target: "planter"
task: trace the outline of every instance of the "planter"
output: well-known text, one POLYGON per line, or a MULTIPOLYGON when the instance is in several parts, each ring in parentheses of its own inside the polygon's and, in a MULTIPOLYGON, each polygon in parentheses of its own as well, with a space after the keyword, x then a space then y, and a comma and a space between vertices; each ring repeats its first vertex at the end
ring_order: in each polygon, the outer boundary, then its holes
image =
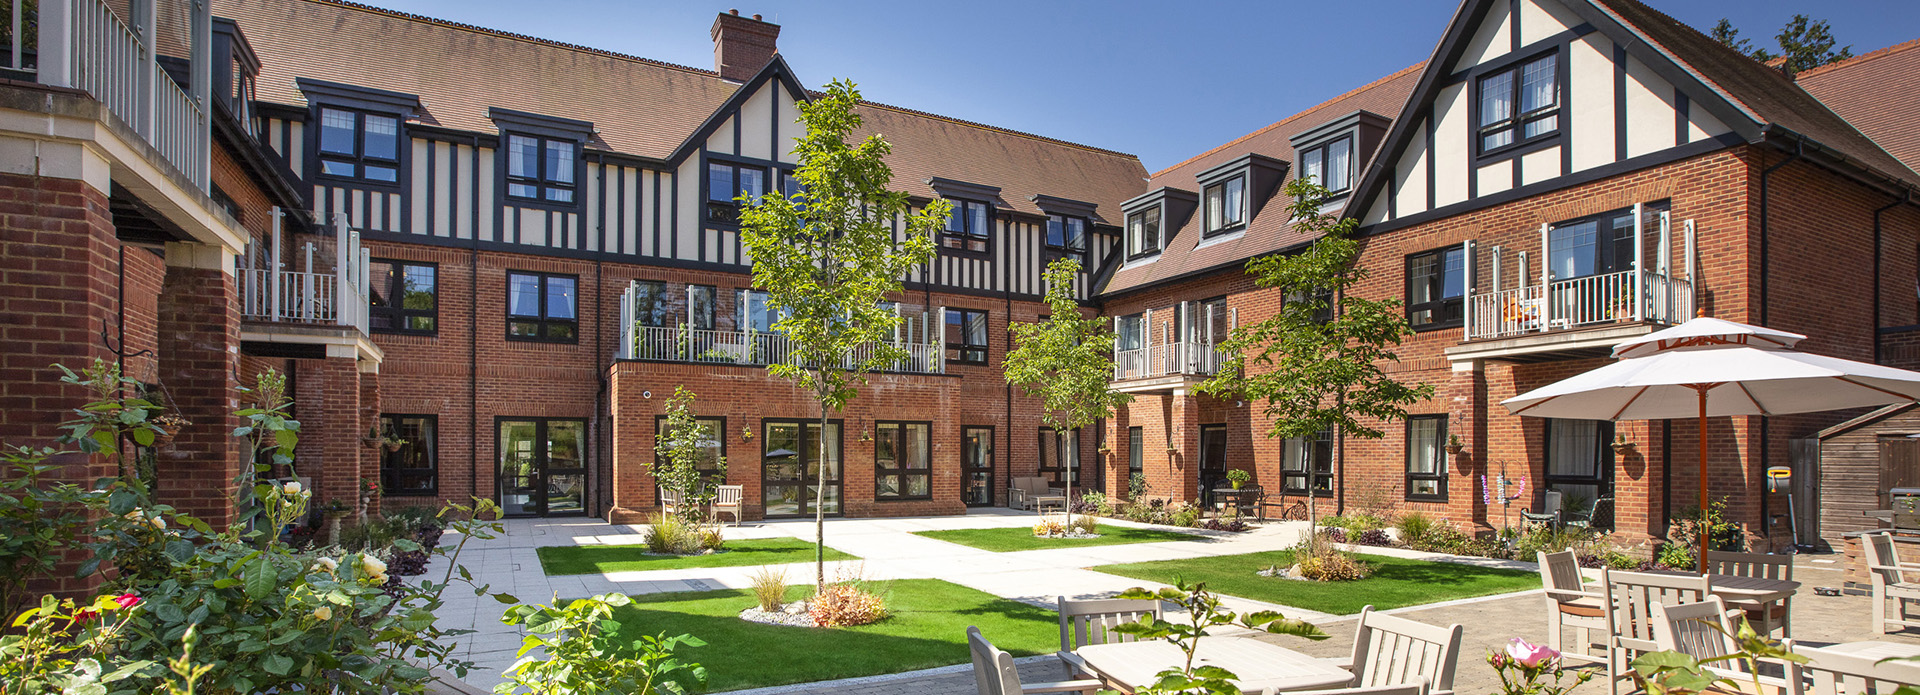
POLYGON ((1445 449, 1450 456, 1459 456, 1465 449, 1464 445, 1450 444, 1445 446, 1445 449))

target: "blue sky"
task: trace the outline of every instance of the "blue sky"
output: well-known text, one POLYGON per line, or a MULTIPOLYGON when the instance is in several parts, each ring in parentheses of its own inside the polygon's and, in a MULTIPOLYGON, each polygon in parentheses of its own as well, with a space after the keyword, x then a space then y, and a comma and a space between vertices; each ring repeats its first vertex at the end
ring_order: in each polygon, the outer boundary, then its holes
MULTIPOLYGON (((935 3, 864 0, 821 2, 742 0, 664 2, 595 0, 361 0, 393 9, 705 68, 713 66, 709 28, 715 13, 732 8, 781 24, 780 51, 810 87, 838 77, 856 80, 868 99, 1136 154, 1152 172, 1428 57, 1456 6, 1451 0, 1367 0, 1188 2, 1095 2, 1088 0, 977 0, 935 3)), ((1757 43, 1772 47, 1776 30, 1797 11, 1831 21, 1837 39, 1861 53, 1920 37, 1920 3, 1912 0, 1851 0, 1823 3, 1774 0, 1648 0, 1657 8, 1705 30, 1724 15, 1757 43)))

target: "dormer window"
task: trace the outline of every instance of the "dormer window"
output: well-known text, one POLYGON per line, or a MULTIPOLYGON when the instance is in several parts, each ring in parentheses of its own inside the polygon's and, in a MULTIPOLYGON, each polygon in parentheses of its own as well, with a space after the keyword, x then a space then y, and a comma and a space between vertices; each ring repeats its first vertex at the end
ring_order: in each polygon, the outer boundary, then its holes
POLYGON ((1083 260, 1086 251, 1088 222, 1086 218, 1056 214, 1049 216, 1045 245, 1050 258, 1070 257, 1083 260))
POLYGON ((561 203, 572 203, 575 199, 575 164, 578 157, 579 143, 569 141, 510 133, 507 137, 508 160, 507 181, 507 193, 511 197, 561 203))
POLYGON ((726 224, 738 224, 740 217, 741 199, 754 200, 765 194, 766 168, 715 161, 708 164, 707 216, 709 221, 726 224))
POLYGON ((1204 207, 1204 234, 1211 235, 1244 228, 1246 213, 1245 178, 1236 176, 1225 181, 1207 186, 1203 189, 1204 207))
POLYGON ((400 120, 396 117, 340 108, 324 107, 320 109, 319 150, 320 173, 327 176, 391 183, 398 181, 400 120))
POLYGON ((1160 249, 1161 208, 1154 206, 1137 211, 1127 215, 1127 246, 1129 258, 1138 258, 1157 254, 1160 249))
POLYGON ((1309 179, 1327 189, 1330 195, 1338 195, 1348 192, 1352 184, 1352 138, 1340 138, 1324 144, 1304 149, 1299 152, 1301 177, 1309 179))
MULTIPOLYGON (((353 185, 393 188, 399 183, 407 151, 406 120, 421 109, 416 95, 303 78, 294 81, 310 105, 307 146, 311 148, 305 176, 328 179, 353 185)), ((227 51, 234 56, 233 65, 237 68, 248 61, 250 54, 235 33, 226 36, 227 51)), ((233 87, 242 98, 250 94, 251 79, 243 73, 233 87)), ((224 90, 236 77, 231 75, 216 75, 215 86, 224 90)))
POLYGON ((948 199, 953 204, 946 228, 941 237, 941 244, 945 248, 985 254, 989 249, 991 234, 991 205, 985 202, 959 199, 948 199))
POLYGON ((1558 117, 1560 110, 1557 54, 1551 53, 1478 79, 1478 128, 1479 150, 1482 155, 1522 145, 1557 133, 1559 129, 1558 117))

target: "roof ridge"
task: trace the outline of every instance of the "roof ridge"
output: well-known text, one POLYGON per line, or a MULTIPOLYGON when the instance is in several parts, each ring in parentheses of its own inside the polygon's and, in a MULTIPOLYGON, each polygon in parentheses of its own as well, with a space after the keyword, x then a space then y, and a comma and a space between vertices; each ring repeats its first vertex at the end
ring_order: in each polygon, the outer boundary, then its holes
POLYGON ((708 77, 719 77, 718 72, 619 52, 469 24, 385 8, 349 0, 303 0, 315 4, 329 5, 390 16, 406 20, 433 24, 450 28, 503 37, 575 51, 666 68, 680 70, 708 77))
MULTIPOLYGON (((1036 140, 1053 144, 1068 146, 1093 152, 1138 160, 1137 155, 1032 133, 909 108, 862 99, 860 103, 864 105, 891 110, 912 115, 930 118, 1036 140)), ((811 94, 822 94, 816 90, 809 90, 811 94)))
POLYGON ((1916 48, 1920 48, 1920 37, 1911 40, 1885 47, 1841 61, 1835 62, 1801 71, 1794 76, 1796 80, 1820 75, 1824 73, 1858 64, 1870 60, 1884 57, 1916 48))
MULTIPOLYGON (((1771 120, 1760 116, 1760 111, 1747 100, 1691 62, 1682 57, 1679 50, 1666 44, 1653 36, 1644 27, 1640 27, 1606 2, 1594 3, 1622 25, 1639 34, 1644 39, 1666 54, 1673 62, 1694 75, 1712 90, 1716 91, 1750 115, 1759 120, 1771 120)), ((1675 18, 1639 0, 1609 0, 1609 2, 1630 2, 1654 17, 1694 33, 1708 45, 1714 46, 1741 59, 1760 63, 1754 58, 1720 42, 1690 24, 1675 18)), ((1769 70, 1789 84, 1794 81, 1776 68, 1769 70)))
POLYGON ((1242 142, 1296 120, 1334 103, 1357 95, 1422 68, 1427 61, 1421 61, 1324 101, 1320 103, 1250 132, 1150 174, 1149 179, 1154 178, 1216 153, 1230 148, 1242 142))

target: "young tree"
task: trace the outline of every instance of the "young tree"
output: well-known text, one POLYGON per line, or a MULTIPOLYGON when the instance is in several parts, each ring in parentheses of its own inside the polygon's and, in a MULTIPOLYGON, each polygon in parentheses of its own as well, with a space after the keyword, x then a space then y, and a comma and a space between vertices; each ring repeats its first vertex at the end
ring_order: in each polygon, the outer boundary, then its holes
MULTIPOLYGON (((1295 179, 1284 190, 1295 200, 1289 207, 1295 230, 1317 238, 1304 252, 1256 257, 1246 265, 1259 287, 1279 290, 1287 298, 1276 315, 1235 329, 1222 347, 1227 363, 1196 390, 1218 397, 1240 397, 1264 403, 1263 412, 1274 421, 1266 434, 1273 439, 1310 438, 1323 431, 1360 438, 1384 437, 1381 424, 1406 417, 1406 406, 1433 395, 1433 386, 1400 384, 1385 371, 1385 366, 1398 360, 1394 349, 1412 333, 1396 299, 1367 299, 1348 292, 1368 274, 1355 263, 1362 245, 1350 236, 1359 220, 1338 218, 1321 211, 1328 190, 1314 182, 1295 179)), ((1315 496, 1308 494, 1310 535, 1316 522, 1315 496)))
POLYGON ((1795 74, 1802 71, 1853 57, 1850 45, 1834 50, 1836 41, 1826 20, 1813 20, 1803 14, 1796 14, 1782 28, 1775 38, 1782 52, 1775 54, 1763 48, 1753 48, 1749 40, 1739 38, 1739 32, 1726 17, 1719 20, 1711 31, 1711 36, 1720 43, 1762 62, 1769 62, 1777 58, 1783 59, 1781 67, 1789 74, 1795 74))
MULTIPOLYGON (((1073 432, 1109 415, 1113 409, 1132 400, 1130 396, 1111 389, 1113 370, 1112 354, 1115 337, 1101 319, 1083 317, 1073 293, 1073 282, 1081 264, 1076 260, 1064 257, 1049 264, 1044 272, 1050 316, 1043 322, 1017 322, 1010 325, 1016 347, 1007 353, 1004 363, 1006 381, 1043 400, 1042 421, 1057 432, 1073 432)), ((1066 468, 1067 521, 1070 526, 1074 465, 1066 468)))
POLYGON ((796 139, 797 176, 802 188, 791 196, 775 191, 745 203, 741 218, 741 239, 753 262, 753 283, 767 292, 769 309, 779 313, 773 329, 786 336, 789 348, 781 361, 768 366, 769 373, 795 381, 820 403, 821 435, 815 500, 817 589, 824 590, 824 504, 826 500, 827 433, 830 412, 844 409, 868 374, 910 357, 906 349, 892 343, 900 318, 883 302, 902 289, 902 279, 911 268, 931 261, 935 250, 933 235, 947 220, 951 204, 940 199, 911 214, 907 193, 889 190, 891 171, 884 161, 892 146, 877 134, 856 143, 847 140, 861 125, 859 93, 853 83, 835 79, 815 100, 799 104, 805 134, 796 139), (903 220, 898 238, 893 229, 903 220))
POLYGON ((716 439, 720 434, 698 420, 692 411, 695 394, 683 386, 676 386, 674 394, 666 403, 666 415, 657 439, 655 462, 649 466, 661 489, 678 492, 681 500, 680 515, 693 522, 700 506, 712 498, 715 489, 702 478, 716 469, 721 480, 725 480, 726 462, 724 456, 717 456, 710 462, 703 461, 709 450, 705 444, 716 439), (703 462, 710 469, 702 471, 703 462))

